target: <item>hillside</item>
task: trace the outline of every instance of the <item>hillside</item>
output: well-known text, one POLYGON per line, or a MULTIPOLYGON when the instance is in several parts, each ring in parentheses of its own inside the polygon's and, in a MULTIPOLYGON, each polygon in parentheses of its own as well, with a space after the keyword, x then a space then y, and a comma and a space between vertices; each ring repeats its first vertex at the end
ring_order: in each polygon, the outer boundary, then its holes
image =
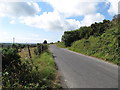
POLYGON ((88 55, 98 57, 96 58, 101 58, 107 61, 113 62, 114 63, 120 65, 120 59, 119 55, 120 51, 120 47, 118 46, 120 46, 119 42, 120 38, 120 33, 118 27, 119 29, 120 23, 118 21, 117 15, 116 17, 114 17, 112 21, 106 20, 103 21, 103 22, 92 24, 92 25, 88 27, 84 26, 86 27, 81 27, 81 28, 77 30, 69 31, 64 32, 64 35, 62 37, 62 41, 66 47, 69 47, 69 49, 74 51, 88 55))

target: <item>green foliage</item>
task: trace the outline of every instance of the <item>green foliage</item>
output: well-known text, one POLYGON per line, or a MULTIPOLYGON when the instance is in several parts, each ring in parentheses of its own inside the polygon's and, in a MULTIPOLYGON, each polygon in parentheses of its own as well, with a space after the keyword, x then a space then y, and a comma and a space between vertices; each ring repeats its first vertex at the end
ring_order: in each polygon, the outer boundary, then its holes
POLYGON ((12 65, 14 63, 19 63, 20 61, 20 57, 17 52, 19 51, 15 48, 3 48, 2 51, 2 65, 3 69, 10 65, 12 65))
POLYGON ((74 41, 80 40, 84 38, 86 39, 90 37, 91 36, 99 36, 103 34, 111 25, 111 22, 108 20, 103 20, 103 22, 92 24, 92 25, 88 27, 84 26, 86 27, 80 27, 82 28, 72 31, 68 31, 64 32, 64 35, 62 37, 62 41, 64 42, 65 46, 71 46, 74 41))
POLYGON ((41 57, 36 56, 33 58, 32 59, 33 63, 31 63, 29 59, 25 62, 21 62, 20 58, 19 58, 20 56, 16 53, 18 53, 15 48, 7 48, 3 49, 3 50, 2 54, 4 58, 3 60, 10 62, 8 63, 2 63, 6 65, 3 66, 5 66, 2 72, 2 88, 3 90, 6 89, 13 89, 17 88, 22 89, 40 89, 57 88, 61 88, 59 84, 55 84, 58 82, 54 82, 54 81, 56 77, 56 70, 54 61, 51 53, 47 52, 42 53, 40 56, 41 57))
POLYGON ((43 44, 47 44, 47 40, 44 40, 43 44))
POLYGON ((47 51, 48 49, 48 45, 46 44, 39 44, 38 42, 37 47, 34 51, 35 54, 38 55, 39 55, 47 51))
POLYGON ((99 57, 97 58, 101 58, 105 60, 110 61, 116 64, 120 65, 120 56, 119 58, 120 54, 119 56, 120 52, 120 47, 118 42, 119 42, 120 33, 119 35, 118 32, 119 34, 118 29, 118 28, 120 24, 116 24, 112 26, 111 27, 111 28, 106 30, 105 33, 104 33, 101 35, 97 37, 95 36, 91 36, 87 39, 82 39, 73 43, 71 47, 69 49, 73 50, 74 51, 89 55, 99 57))
POLYGON ((112 21, 107 20, 103 20, 103 22, 96 23, 96 22, 90 26, 88 27, 84 26, 86 27, 81 27, 80 29, 72 31, 68 31, 64 32, 64 35, 62 36, 62 40, 65 46, 68 47, 69 47, 69 49, 74 51, 82 53, 88 55, 94 56, 114 63, 120 65, 120 29, 119 31, 120 25, 120 15, 116 15, 116 17, 115 15, 112 21))
POLYGON ((71 42, 75 42, 74 41, 79 39, 79 33, 76 31, 68 31, 64 32, 64 35, 62 37, 62 41, 64 42, 65 46, 69 46, 73 43, 71 42))
POLYGON ((57 46, 61 48, 65 48, 65 46, 63 42, 59 42, 55 44, 57 45, 57 46))
POLYGON ((56 72, 55 65, 52 55, 49 52, 45 52, 45 53, 41 54, 40 58, 37 58, 33 61, 34 62, 34 64, 38 66, 38 69, 41 72, 41 77, 48 80, 49 81, 49 80, 54 80, 55 79, 55 72, 56 72), (39 64, 38 63, 39 63, 39 64), (37 64, 38 64, 38 65, 37 64))

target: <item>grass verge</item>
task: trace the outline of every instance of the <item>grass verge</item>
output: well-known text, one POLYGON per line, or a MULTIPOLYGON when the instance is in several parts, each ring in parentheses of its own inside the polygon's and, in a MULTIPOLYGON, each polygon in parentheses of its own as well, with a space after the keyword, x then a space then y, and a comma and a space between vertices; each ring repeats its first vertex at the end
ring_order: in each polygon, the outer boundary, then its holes
POLYGON ((52 54, 49 52, 43 52, 45 53, 41 54, 39 58, 38 57, 34 57, 33 60, 33 64, 37 69, 40 74, 40 76, 43 80, 44 81, 47 83, 44 85, 44 89, 46 87, 57 88, 61 88, 60 81, 58 80, 56 80, 58 72, 57 72, 54 60, 52 54))
POLYGON ((66 48, 63 42, 59 42, 55 44, 56 46, 62 48, 66 48))

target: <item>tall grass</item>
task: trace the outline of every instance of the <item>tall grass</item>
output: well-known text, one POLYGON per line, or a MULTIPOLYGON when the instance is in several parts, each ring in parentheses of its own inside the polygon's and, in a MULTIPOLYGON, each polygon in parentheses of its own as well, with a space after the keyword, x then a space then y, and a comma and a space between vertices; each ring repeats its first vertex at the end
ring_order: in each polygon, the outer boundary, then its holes
POLYGON ((63 42, 57 42, 55 45, 61 48, 66 48, 63 42))
POLYGON ((33 58, 33 64, 37 69, 39 73, 41 78, 44 82, 45 84, 41 87, 44 88, 60 88, 61 87, 59 82, 56 82, 57 71, 56 68, 54 60, 52 54, 49 52, 44 52, 44 53, 40 55, 40 58, 36 57, 33 58))

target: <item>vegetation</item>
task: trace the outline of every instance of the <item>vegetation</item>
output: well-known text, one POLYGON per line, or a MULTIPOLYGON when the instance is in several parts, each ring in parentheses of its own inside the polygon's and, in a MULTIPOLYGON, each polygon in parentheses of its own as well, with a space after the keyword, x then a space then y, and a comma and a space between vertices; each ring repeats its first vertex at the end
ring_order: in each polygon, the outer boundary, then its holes
POLYGON ((92 25, 88 27, 84 26, 86 27, 82 27, 76 30, 71 31, 67 31, 63 33, 65 34, 62 36, 62 41, 64 42, 65 46, 71 46, 74 41, 80 40, 84 38, 87 39, 91 36, 99 36, 103 34, 108 28, 110 28, 111 25, 109 20, 103 20, 103 22, 92 24, 92 25))
POLYGON ((3 59, 2 64, 3 69, 6 68, 11 65, 11 63, 17 62, 16 63, 20 62, 20 57, 17 52, 17 49, 15 48, 4 48, 2 51, 2 61, 3 59))
POLYGON ((36 55, 40 55, 42 53, 47 51, 48 49, 48 45, 46 44, 39 44, 38 42, 37 47, 34 51, 36 55))
POLYGON ((56 45, 61 48, 66 48, 63 42, 58 42, 54 45, 56 45))
POLYGON ((47 44, 47 40, 44 40, 43 44, 47 44))
MULTIPOLYGON (((56 80, 56 77, 57 73, 54 61, 52 55, 48 50, 48 48, 44 49, 41 50, 43 50, 42 53, 36 55, 34 52, 37 47, 32 48, 31 53, 35 55, 32 55, 32 58, 27 58, 26 60, 26 55, 21 54, 24 52, 25 53, 23 54, 28 53, 27 48, 23 48, 21 52, 17 52, 19 51, 14 47, 11 48, 7 47, 6 47, 2 49, 3 65, 2 77, 2 81, 3 85, 2 84, 2 89, 11 88, 34 89, 43 88, 41 89, 56 88, 60 88, 61 86, 59 84, 59 80, 56 80), (22 61, 21 58, 19 55, 23 56, 22 57, 22 61), (32 64, 31 62, 32 59, 32 64)), ((31 47, 29 48, 31 49, 31 47)))
POLYGON ((62 40, 61 45, 63 46, 63 42, 66 47, 69 47, 69 49, 74 51, 82 53, 88 55, 94 56, 114 63, 120 65, 120 56, 119 58, 120 54, 120 31, 118 29, 120 26, 120 22, 118 21, 119 15, 116 15, 113 19, 112 21, 107 20, 103 20, 103 22, 92 24, 92 25, 88 27, 84 26, 86 27, 81 27, 81 28, 77 30, 69 31, 64 32, 64 35, 62 36, 62 40))

